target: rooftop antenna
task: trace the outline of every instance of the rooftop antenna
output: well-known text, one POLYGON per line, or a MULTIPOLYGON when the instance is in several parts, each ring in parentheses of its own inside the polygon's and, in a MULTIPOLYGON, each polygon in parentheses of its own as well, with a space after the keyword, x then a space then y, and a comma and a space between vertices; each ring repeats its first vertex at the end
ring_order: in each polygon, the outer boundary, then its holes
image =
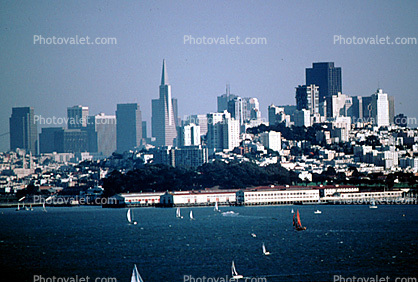
POLYGON ((226 94, 229 95, 230 95, 230 86, 228 82, 226 85, 226 94))

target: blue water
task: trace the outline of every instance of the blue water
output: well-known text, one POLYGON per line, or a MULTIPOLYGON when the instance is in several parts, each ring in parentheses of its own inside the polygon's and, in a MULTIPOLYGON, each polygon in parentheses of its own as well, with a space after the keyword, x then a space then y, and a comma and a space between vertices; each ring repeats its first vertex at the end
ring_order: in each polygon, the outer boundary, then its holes
POLYGON ((49 208, 45 214, 39 207, 31 211, 0 210, 0 272, 12 275, 12 281, 34 281, 33 274, 45 277, 89 277, 93 282, 95 278, 114 277, 119 281, 129 281, 135 263, 145 282, 158 281, 183 281, 183 274, 195 277, 224 277, 230 274, 231 260, 235 261, 238 272, 246 277, 266 277, 268 281, 333 281, 333 275, 370 277, 374 276, 407 277, 417 276, 418 270, 418 216, 418 206, 381 206, 377 209, 370 209, 366 206, 331 206, 221 207, 223 211, 232 210, 240 214, 236 216, 224 216, 210 208, 192 208, 195 218, 192 222, 188 217, 190 208, 181 208, 184 219, 175 219, 175 209, 132 208, 137 225, 129 225, 126 220, 126 209, 103 209, 99 207, 71 207, 49 208), (300 211, 302 224, 307 227, 307 231, 297 232, 292 229, 292 208, 300 211), (271 255, 263 256, 261 248, 263 241, 271 255), (323 214, 317 215, 312 212, 319 207, 323 214))

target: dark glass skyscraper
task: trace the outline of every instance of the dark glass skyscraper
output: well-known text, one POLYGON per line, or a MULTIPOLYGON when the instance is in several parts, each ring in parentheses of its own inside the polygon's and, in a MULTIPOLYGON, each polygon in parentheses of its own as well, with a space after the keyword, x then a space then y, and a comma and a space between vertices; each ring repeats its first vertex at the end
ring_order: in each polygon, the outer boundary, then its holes
POLYGON ((327 100, 327 113, 332 113, 331 104, 331 99, 332 95, 337 95, 338 92, 342 92, 342 71, 340 67, 334 67, 334 62, 321 62, 317 63, 313 63, 312 68, 306 68, 306 85, 314 84, 319 86, 319 104, 327 100))
POLYGON ((12 151, 18 148, 25 149, 29 153, 37 154, 37 127, 35 123, 34 116, 34 109, 31 107, 16 107, 12 109, 12 114, 9 120, 10 134, 10 147, 12 151))
POLYGON ((117 150, 120 154, 141 144, 142 136, 142 117, 140 108, 139 104, 133 103, 126 104, 117 104, 116 119, 116 127, 117 135, 116 139, 117 145, 117 150))

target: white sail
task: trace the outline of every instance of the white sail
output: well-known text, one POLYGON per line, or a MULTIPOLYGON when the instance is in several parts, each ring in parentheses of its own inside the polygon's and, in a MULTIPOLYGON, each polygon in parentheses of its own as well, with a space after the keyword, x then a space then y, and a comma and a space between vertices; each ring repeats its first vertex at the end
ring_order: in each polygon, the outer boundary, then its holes
POLYGON ((270 252, 267 251, 264 242, 262 245, 263 254, 267 256, 268 255, 270 255, 270 252))
POLYGON ((144 282, 137 269, 137 267, 135 263, 134 268, 132 273, 131 282, 144 282))
POLYGON ((177 208, 176 212, 176 216, 177 218, 181 218, 181 215, 180 208, 177 208))
POLYGON ((291 211, 292 215, 294 212, 293 208, 291 211))
POLYGON ((193 212, 191 210, 189 215, 190 217, 190 219, 194 219, 193 214, 193 212))
POLYGON ((234 279, 238 279, 243 278, 243 276, 238 274, 235 267, 234 261, 232 261, 231 272, 232 272, 232 276, 234 279))
POLYGON ((127 214, 127 219, 129 223, 132 223, 131 210, 132 209, 128 209, 127 214))
POLYGON ((218 204, 218 202, 215 203, 214 211, 219 211, 218 204))
POLYGON ((238 274, 235 267, 234 261, 232 261, 231 272, 232 272, 232 276, 234 276, 238 275, 238 274))
POLYGON ((20 203, 18 201, 18 206, 16 210, 19 211, 20 209, 20 203))
POLYGON ((43 202, 43 211, 46 212, 47 212, 45 205, 45 202, 43 202))

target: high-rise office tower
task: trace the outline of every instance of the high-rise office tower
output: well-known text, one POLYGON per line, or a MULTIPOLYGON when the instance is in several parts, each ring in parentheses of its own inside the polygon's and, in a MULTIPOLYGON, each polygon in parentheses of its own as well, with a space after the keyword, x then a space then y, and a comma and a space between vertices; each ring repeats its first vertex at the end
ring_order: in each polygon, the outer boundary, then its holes
POLYGON ((162 73, 161 84, 159 88, 159 99, 152 99, 152 134, 156 139, 156 146, 175 146, 177 135, 178 118, 177 113, 177 100, 171 98, 171 86, 168 82, 168 79, 166 67, 165 60, 163 60, 162 73))
POLYGON ((228 102, 239 96, 237 96, 235 95, 230 93, 230 87, 228 83, 226 86, 226 93, 222 95, 217 97, 217 112, 219 112, 221 113, 228 109, 228 102))
POLYGON ((67 109, 68 125, 68 129, 82 129, 87 127, 87 121, 89 113, 89 111, 88 107, 80 106, 82 105, 76 105, 78 106, 68 107, 67 109))
POLYGON ((286 111, 286 107, 291 107, 289 106, 276 106, 272 104, 268 108, 268 116, 269 126, 273 126, 279 123, 283 123, 287 126, 290 126, 291 119, 291 115, 293 115, 296 110, 296 106, 287 112, 291 112, 291 114, 287 114, 286 111))
POLYGON ((312 68, 306 68, 306 85, 316 84, 319 88, 319 103, 321 103, 327 99, 327 114, 332 112, 330 100, 333 95, 337 95, 338 91, 342 93, 342 72, 340 67, 334 67, 334 62, 318 62, 313 64, 312 68))
POLYGON ((227 151, 231 151, 240 144, 240 126, 239 121, 232 118, 228 118, 224 115, 223 126, 223 149, 227 151))
POLYGON ((244 123, 248 123, 252 120, 256 120, 261 119, 261 113, 259 107, 259 103, 257 98, 244 98, 237 96, 228 101, 227 106, 228 104, 227 110, 231 115, 234 119, 239 121, 240 125, 243 125, 244 123))
POLYGON ((105 157, 110 156, 116 149, 116 115, 106 115, 103 113, 94 116, 90 116, 88 119, 87 132, 88 130, 89 152, 94 153, 98 153, 105 157))
POLYGON ((352 97, 341 93, 337 93, 337 95, 333 95, 331 98, 331 113, 327 116, 335 118, 341 116, 352 116, 352 103, 353 105, 352 97))
POLYGON ((394 96, 388 96, 389 110, 389 122, 390 124, 394 124, 395 112, 395 101, 394 96))
POLYGON ((13 107, 12 110, 12 114, 9 119, 10 139, 10 147, 12 151, 18 148, 25 149, 27 153, 31 152, 33 154, 37 154, 37 126, 34 119, 34 109, 31 107, 13 107))
POLYGON ((146 121, 142 121, 142 138, 146 139, 148 135, 147 134, 147 123, 146 121))
POLYGON ((366 122, 371 122, 372 117, 373 119, 372 106, 372 96, 366 96, 362 97, 363 118, 363 121, 366 122))
POLYGON ((384 93, 382 89, 377 89, 376 93, 372 95, 372 100, 371 104, 372 116, 374 120, 374 124, 378 126, 378 127, 385 126, 389 126, 390 123, 389 118, 389 103, 388 94, 384 93))
POLYGON ((62 135, 64 131, 64 128, 60 127, 49 127, 47 128, 42 128, 42 132, 39 135, 39 150, 41 154, 46 153, 54 153, 52 152, 62 153, 60 150, 64 149, 62 144, 58 144, 58 136, 62 135))
POLYGON ((64 153, 73 153, 88 152, 88 133, 86 130, 74 129, 66 129, 61 131, 57 131, 54 133, 55 141, 54 139, 57 152, 64 153))
POLYGON ((228 102, 228 106, 227 110, 231 115, 231 117, 238 121, 240 125, 244 124, 244 121, 247 120, 247 103, 245 99, 240 97, 236 97, 229 101, 228 102))
POLYGON ((352 105, 352 112, 351 116, 353 120, 353 123, 364 120, 363 119, 363 97, 361 96, 353 96, 352 99, 353 104, 352 105))
POLYGON ((141 114, 140 105, 135 103, 130 103, 126 104, 117 104, 116 119, 116 135, 117 151, 121 153, 125 151, 129 150, 141 144, 142 136, 142 118, 141 114))
POLYGON ((247 117, 251 120, 260 120, 261 118, 261 113, 259 105, 259 102, 257 98, 247 98, 247 114, 249 114, 249 117, 247 117))
POLYGON ((230 112, 229 114, 226 110, 222 113, 211 113, 207 114, 207 121, 208 127, 207 138, 207 145, 211 152, 212 153, 215 151, 222 151, 223 149, 223 129, 222 125, 223 117, 224 115, 228 115, 230 118, 230 112))
POLYGON ((318 89, 319 87, 315 85, 299 85, 296 89, 296 98, 297 110, 300 110, 299 111, 303 109, 309 110, 311 115, 318 114, 319 114, 319 93, 318 89))

